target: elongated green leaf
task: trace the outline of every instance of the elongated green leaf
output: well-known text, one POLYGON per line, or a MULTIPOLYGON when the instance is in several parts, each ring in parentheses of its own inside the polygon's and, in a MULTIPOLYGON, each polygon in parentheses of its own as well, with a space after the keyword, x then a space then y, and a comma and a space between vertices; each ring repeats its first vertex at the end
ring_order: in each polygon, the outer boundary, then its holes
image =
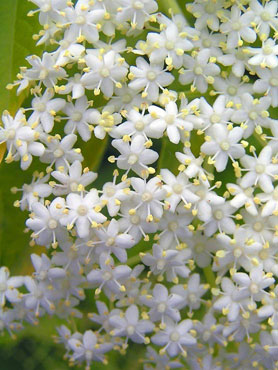
POLYGON ((0 2, 0 48, 1 52, 0 65, 1 74, 0 75, 0 112, 6 109, 13 111, 17 109, 26 95, 23 94, 17 98, 15 90, 7 90, 6 85, 14 81, 18 72, 20 66, 26 65, 25 57, 40 49, 35 48, 35 42, 31 36, 39 30, 39 24, 34 16, 31 23, 26 14, 35 6, 27 0, 8 0, 0 2))
MULTIPOLYGON (((35 6, 27 0, 4 0, 0 2, 0 48, 1 52, 0 65, 0 115, 3 110, 7 109, 13 114, 21 105, 27 94, 27 92, 17 96, 15 90, 7 90, 6 85, 13 82, 16 78, 20 66, 27 65, 25 57, 31 54, 40 54, 41 50, 35 46, 35 42, 32 38, 33 34, 38 32, 40 28, 35 16, 32 20, 27 17, 27 13, 35 6)), ((20 195, 16 197, 10 193, 11 186, 19 186, 26 182, 30 181, 32 170, 31 169, 23 173, 18 167, 18 163, 7 165, 2 163, 0 169, 0 179, 1 183, 0 190, 0 260, 1 264, 7 264, 14 268, 16 264, 23 266, 25 262, 25 258, 29 258, 26 248, 31 251, 28 246, 29 236, 22 233, 24 227, 26 215, 13 207, 12 204, 20 195)), ((6 149, 5 143, 0 146, 0 164, 6 149)))

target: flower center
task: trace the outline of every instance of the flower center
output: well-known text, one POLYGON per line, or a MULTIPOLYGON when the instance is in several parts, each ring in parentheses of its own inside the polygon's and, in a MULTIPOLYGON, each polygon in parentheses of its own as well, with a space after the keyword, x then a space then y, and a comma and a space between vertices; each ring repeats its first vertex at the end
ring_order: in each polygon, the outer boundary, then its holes
POLYGON ((261 19, 264 21, 269 21, 271 18, 270 12, 269 14, 267 11, 263 11, 261 14, 261 19))
POLYGON ((255 170, 257 174, 263 174, 265 171, 265 165, 261 164, 257 164, 255 167, 255 170))
POLYGON ((157 262, 157 268, 158 270, 162 270, 165 266, 166 264, 165 260, 161 259, 160 258, 157 262))
POLYGON ((116 191, 112 186, 107 186, 105 189, 105 194, 109 197, 111 197, 115 195, 116 191))
POLYGON ((106 244, 109 248, 110 247, 113 245, 114 245, 115 241, 115 238, 111 237, 109 237, 106 242, 106 244))
POLYGON ((137 121, 135 124, 135 129, 138 131, 143 131, 143 130, 145 126, 144 122, 141 120, 142 121, 137 121))
POLYGON ((170 336, 170 340, 173 342, 175 342, 179 341, 180 337, 180 335, 177 331, 173 331, 170 336))
POLYGON ((48 225, 49 229, 53 229, 57 228, 58 224, 56 220, 55 219, 51 219, 48 221, 48 225))
POLYGON ((259 256, 262 260, 266 260, 269 256, 268 251, 264 249, 265 250, 263 250, 259 252, 259 256))
POLYGON ((196 303, 197 299, 195 294, 193 293, 191 293, 191 295, 190 293, 188 297, 190 302, 192 303, 196 303))
POLYGON ((15 136, 16 132, 15 129, 9 129, 6 134, 7 139, 9 140, 13 140, 15 136))
POLYGON ((260 232, 264 229, 264 225, 263 223, 258 221, 259 222, 254 223, 253 227, 254 231, 259 232, 260 232))
POLYGON ((199 253, 197 254, 204 252, 205 249, 203 244, 199 243, 194 246, 194 251, 195 249, 196 253, 199 253))
POLYGON ((165 121, 168 125, 172 125, 174 123, 176 116, 173 114, 167 114, 165 117, 165 121))
POLYGON ((223 151, 228 151, 230 147, 230 146, 229 142, 225 141, 224 141, 222 142, 221 142, 220 146, 223 151))
POLYGON ((259 292, 259 288, 257 284, 255 283, 251 283, 249 287, 250 292, 253 294, 257 294, 259 292))
POLYGON ((242 254, 242 250, 239 248, 235 248, 234 252, 233 253, 236 258, 239 258, 242 254))
POLYGON ((137 215, 133 215, 130 219, 132 224, 137 225, 140 223, 140 217, 137 215))
POLYGON ((128 325, 126 330, 128 335, 131 336, 135 333, 135 329, 134 326, 130 325, 128 325))
POLYGON ((80 16, 77 16, 76 20, 76 24, 83 25, 86 23, 86 17, 82 15, 78 15, 80 16))
POLYGON ((251 120, 255 120, 259 117, 258 116, 257 112, 253 111, 251 113, 250 111, 248 115, 251 120))
POLYGON ((124 104, 130 103, 132 100, 132 96, 129 94, 125 94, 122 96, 122 100, 124 104))
POLYGON ((138 162, 138 156, 135 154, 130 154, 128 158, 128 164, 133 165, 138 162))
POLYGON ((213 113, 210 117, 210 122, 213 123, 219 123, 221 119, 221 117, 219 115, 214 113, 214 115, 213 113))
POLYGON ((157 311, 160 313, 164 313, 167 307, 165 303, 159 303, 159 305, 157 307, 157 311))
POLYGON ((183 185, 179 183, 177 183, 173 185, 173 189, 176 194, 181 194, 183 190, 183 185))
POLYGON ((246 189, 245 188, 244 194, 245 192, 246 196, 251 197, 253 193, 253 189, 250 187, 246 189))
POLYGON ((175 232, 178 228, 178 223, 174 221, 170 222, 168 225, 168 229, 171 231, 175 232))
POLYGON ((53 153, 54 157, 58 158, 63 156, 64 155, 64 151, 60 148, 57 148, 53 153))
POLYGON ((194 69, 194 73, 197 75, 202 75, 203 74, 203 70, 201 66, 196 66, 194 69))
POLYGON ((106 271, 102 274, 103 280, 107 281, 111 279, 113 277, 111 272, 107 271, 106 271))
POLYGON ((103 67, 102 69, 101 67, 100 74, 101 76, 105 78, 109 76, 110 74, 110 72, 108 68, 107 67, 103 67))
POLYGON ((215 219, 219 221, 223 219, 224 215, 222 210, 217 210, 213 212, 213 215, 215 219))
POLYGON ((234 86, 229 86, 227 90, 228 94, 231 96, 235 96, 237 93, 237 88, 234 86))
POLYGON ((72 182, 70 185, 70 188, 72 192, 76 192, 78 189, 78 184, 76 182, 72 182))
POLYGON ((46 108, 46 104, 41 102, 39 102, 35 104, 34 107, 35 110, 40 112, 44 112, 46 108))
POLYGON ((81 121, 83 115, 82 114, 80 111, 75 111, 72 115, 71 119, 75 122, 81 121))
POLYGON ((147 78, 149 81, 153 81, 155 80, 157 76, 155 72, 153 71, 148 71, 147 74, 147 78))
POLYGON ((137 10, 140 10, 144 8, 144 4, 140 1, 135 1, 133 4, 133 8, 137 10))
POLYGON ((267 45, 263 47, 262 50, 265 55, 269 55, 273 53, 273 48, 271 46, 267 45))
POLYGON ((211 40, 209 39, 204 39, 203 42, 202 41, 204 47, 206 48, 210 48, 212 44, 211 40))
POLYGON ((170 41, 166 41, 165 46, 166 49, 169 50, 173 50, 175 45, 174 42, 170 41))
POLYGON ((88 211, 88 208, 84 205, 79 205, 77 209, 77 211, 78 215, 83 216, 87 215, 88 211))
POLYGON ((241 25, 240 22, 236 22, 232 23, 232 29, 235 31, 239 31, 241 29, 241 25))
POLYGON ((144 202, 148 202, 152 200, 153 198, 152 194, 149 192, 144 192, 142 195, 142 201, 144 202))

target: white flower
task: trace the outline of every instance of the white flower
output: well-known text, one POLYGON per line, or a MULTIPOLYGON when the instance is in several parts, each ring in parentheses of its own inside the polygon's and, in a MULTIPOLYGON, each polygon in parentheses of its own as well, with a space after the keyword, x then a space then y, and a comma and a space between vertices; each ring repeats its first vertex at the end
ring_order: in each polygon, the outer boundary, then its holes
POLYGON ((114 254, 118 258, 120 262, 127 262, 127 254, 126 250, 132 247, 135 243, 135 241, 131 235, 127 233, 120 233, 119 229, 119 225, 118 220, 112 219, 107 228, 101 228, 95 231, 98 241, 94 242, 96 253, 100 254, 104 252, 108 254, 114 254))
POLYGON ((278 188, 277 185, 271 193, 260 193, 256 195, 261 202, 265 203, 261 213, 262 217, 264 217, 272 215, 272 214, 277 216, 278 214, 278 188))
POLYGON ((175 321, 180 321, 180 314, 177 306, 183 302, 183 297, 177 294, 168 294, 168 290, 164 285, 160 284, 156 284, 153 289, 151 296, 147 295, 141 295, 140 300, 145 306, 152 308, 148 313, 150 316, 151 321, 155 322, 160 320, 163 326, 165 317, 169 317, 175 321))
POLYGON ((167 106, 163 109, 156 106, 150 106, 148 109, 150 113, 153 120, 150 124, 150 129, 160 133, 160 137, 162 137, 165 130, 170 141, 176 144, 181 140, 181 131, 185 130, 187 131, 191 131, 193 127, 191 123, 183 119, 183 113, 178 113, 178 108, 175 102, 172 101, 165 105, 167 106))
POLYGON ((148 33, 147 38, 147 42, 152 48, 150 55, 150 63, 160 63, 166 61, 167 65, 172 66, 177 69, 181 67, 183 59, 182 57, 185 51, 189 51, 193 48, 193 44, 185 37, 181 37, 181 36, 175 23, 172 23, 166 27, 166 29, 159 34, 157 33, 148 33))
POLYGON ((69 348, 73 351, 73 353, 69 361, 73 363, 76 361, 81 362, 83 359, 86 363, 86 369, 90 369, 92 361, 96 361, 103 362, 104 358, 103 354, 111 350, 113 346, 112 343, 97 343, 98 339, 92 330, 86 330, 82 338, 78 339, 71 337, 68 341, 69 348))
POLYGON ((228 277, 224 277, 221 282, 221 287, 223 291, 220 296, 213 305, 215 310, 224 312, 227 316, 228 320, 232 322, 236 321, 239 317, 240 312, 244 306, 247 302, 247 297, 251 294, 246 290, 242 290, 234 285, 232 281, 228 277))
POLYGON ((151 338, 153 343, 160 346, 164 346, 162 350, 160 350, 162 354, 166 351, 172 357, 177 356, 181 352, 186 355, 186 348, 190 349, 189 348, 193 346, 197 343, 196 339, 188 333, 192 329, 193 325, 192 321, 188 319, 184 320, 177 324, 172 321, 171 319, 167 319, 166 323, 165 321, 166 326, 164 330, 160 331, 151 338))
POLYGON ((227 48, 234 48, 238 46, 242 46, 243 42, 241 38, 245 41, 249 43, 254 43, 257 37, 256 32, 251 28, 251 24, 254 19, 254 16, 252 12, 247 12, 242 14, 240 9, 237 5, 233 5, 229 14, 224 20, 220 27, 220 32, 227 34, 227 48))
POLYGON ((147 165, 154 163, 158 158, 158 153, 150 149, 146 149, 145 145, 145 141, 144 137, 140 135, 135 137, 130 144, 120 139, 112 140, 112 146, 116 148, 120 152, 120 156, 117 158, 113 158, 112 161, 116 160, 118 168, 123 169, 128 171, 132 170, 140 176, 144 176, 149 174, 149 169, 147 165))
POLYGON ((239 272, 235 273, 232 277, 235 282, 241 287, 242 294, 247 291, 253 301, 260 301, 266 294, 265 289, 271 285, 276 281, 272 278, 272 274, 265 274, 262 267, 257 267, 252 269, 249 276, 247 273, 239 272))
POLYGON ((119 0, 120 7, 116 17, 117 21, 121 23, 125 21, 130 21, 132 29, 142 29, 145 23, 149 18, 151 14, 157 11, 158 7, 156 1, 152 0, 138 0, 134 1, 124 0, 119 0))
POLYGON ((76 160, 69 168, 67 173, 63 171, 52 171, 51 176, 57 180, 62 184, 58 184, 54 182, 51 182, 51 186, 53 187, 53 194, 57 196, 58 195, 62 195, 70 193, 68 192, 73 192, 84 191, 84 188, 93 182, 97 178, 97 174, 91 171, 87 168, 84 169, 82 175, 82 166, 80 162, 76 160))
POLYGON ((114 261, 112 257, 104 253, 100 255, 99 260, 100 269, 95 269, 91 270, 87 276, 88 281, 93 285, 98 287, 96 290, 96 294, 99 294, 103 287, 106 293, 112 292, 117 294, 122 291, 125 292, 126 290, 123 284, 127 280, 131 273, 131 268, 126 265, 122 265, 114 266, 114 261))
POLYGON ((13 193, 18 191, 22 191, 22 196, 20 201, 16 202, 15 205, 19 205, 22 210, 28 209, 30 212, 33 203, 39 201, 43 202, 44 198, 48 197, 52 193, 52 189, 50 185, 46 184, 49 179, 49 175, 44 176, 44 174, 35 172, 32 179, 31 183, 27 184, 23 184, 22 189, 14 188, 10 189, 13 193))
POLYGON ((268 37, 269 37, 270 31, 272 27, 276 32, 278 27, 277 10, 277 2, 275 1, 270 1, 264 4, 262 4, 257 0, 251 0, 250 3, 250 7, 251 11, 255 14, 254 22, 256 25, 256 29, 260 32, 258 32, 261 37, 262 40, 268 37))
POLYGON ((197 18, 195 25, 196 29, 202 30, 208 26, 212 31, 218 31, 219 27, 219 20, 218 15, 221 14, 222 16, 224 7, 223 8, 224 0, 208 1, 203 2, 199 0, 192 3, 186 4, 186 9, 191 13, 197 18), (221 11, 221 13, 218 12, 221 11))
POLYGON ((205 93, 208 88, 208 83, 212 84, 214 81, 214 77, 220 73, 220 68, 216 64, 209 62, 210 54, 210 49, 203 49, 197 54, 196 58, 193 58, 188 55, 183 55, 183 64, 184 68, 180 71, 180 75, 179 80, 183 85, 192 84, 191 88, 193 91, 197 88, 198 92, 205 93))
POLYGON ((109 322, 114 328, 112 331, 113 336, 126 337, 126 343, 129 338, 136 343, 148 343, 149 341, 144 335, 149 332, 153 332, 154 325, 151 321, 147 320, 139 320, 139 311, 137 305, 130 305, 127 309, 123 317, 119 315, 117 315, 110 317, 109 322))
POLYGON ((256 93, 262 94, 264 93, 271 98, 271 104, 274 108, 278 106, 278 67, 270 69, 264 68, 260 68, 257 70, 257 74, 259 78, 254 83, 253 88, 256 93))
POLYGON ((9 163, 15 160, 21 160, 21 167, 24 171, 30 166, 32 162, 33 156, 41 156, 45 153, 45 148, 43 144, 36 141, 40 138, 40 133, 31 128, 26 121, 26 118, 21 109, 16 114, 14 118, 5 110, 2 116, 2 120, 5 127, 0 127, 0 144, 6 143, 7 147, 8 153, 6 157, 6 162, 9 163))
POLYGON ((220 172, 224 171, 226 168, 229 157, 234 163, 234 160, 243 157, 245 153, 244 147, 238 143, 241 139, 243 135, 243 129, 240 127, 236 127, 229 130, 225 125, 216 123, 208 129, 207 134, 210 135, 206 137, 207 141, 201 146, 201 151, 207 155, 213 155, 210 160, 214 165, 217 171, 220 172))
POLYGON ((139 56, 136 60, 136 67, 131 65, 129 77, 132 81, 129 83, 129 87, 134 90, 139 91, 143 90, 142 97, 147 97, 153 102, 157 102, 159 95, 159 89, 164 89, 162 88, 169 85, 174 81, 174 76, 164 70, 162 64, 149 64, 146 60, 139 56))
POLYGON ((7 267, 1 267, 0 270, 0 304, 2 308, 5 304, 6 302, 6 298, 9 302, 14 303, 19 302, 22 298, 22 297, 17 289, 23 285, 24 281, 23 277, 20 276, 10 277, 10 273, 7 267))
POLYGON ((250 54, 248 55, 253 55, 249 60, 248 62, 250 65, 259 66, 263 68, 267 67, 271 69, 277 67, 278 65, 278 46, 275 41, 271 38, 270 38, 265 41, 263 41, 262 46, 261 48, 254 48, 248 47, 246 51, 250 54))
POLYGON ((270 124, 271 120, 268 118, 269 114, 268 110, 271 103, 271 97, 263 97, 259 99, 254 99, 251 94, 245 92, 242 96, 242 102, 240 108, 234 111, 231 118, 231 121, 237 123, 244 123, 244 132, 243 137, 248 138, 253 133, 255 129, 261 129, 257 126, 267 127, 268 128, 270 124))
POLYGON ((77 140, 77 136, 73 134, 65 135, 61 142, 60 140, 50 136, 45 140, 47 147, 44 153, 40 158, 42 163, 50 163, 50 168, 55 164, 56 169, 64 171, 65 168, 69 168, 69 164, 74 162, 75 160, 82 161, 84 157, 80 153, 80 149, 71 149, 77 140))
POLYGON ((103 187, 102 192, 102 194, 100 198, 102 204, 106 205, 108 212, 111 217, 116 216, 118 212, 123 201, 129 198, 129 190, 128 183, 126 182, 121 182, 117 184, 116 185, 116 180, 119 172, 115 172, 113 180, 113 182, 106 182, 103 187))
POLYGON ((104 17, 105 11, 102 9, 92 9, 88 1, 77 1, 75 7, 67 7, 65 11, 68 22, 69 23, 71 32, 75 35, 76 40, 79 42, 86 40, 89 42, 93 42, 99 40, 99 34, 97 24, 98 20, 99 21, 104 17))
POLYGON ((89 103, 86 96, 77 99, 75 104, 71 103, 67 103, 62 111, 68 116, 64 118, 67 122, 64 128, 64 132, 67 134, 72 134, 77 131, 80 135, 83 141, 88 141, 91 137, 92 126, 90 126, 93 122, 91 115, 93 109, 88 109, 89 103))
POLYGON ((79 237, 84 238, 88 236, 90 231, 90 227, 97 227, 99 223, 103 223, 106 219, 104 215, 100 213, 101 208, 100 205, 100 200, 96 189, 91 189, 89 193, 84 196, 78 194, 72 193, 69 194, 66 199, 66 206, 68 210, 65 216, 61 217, 60 221, 62 225, 67 226, 69 230, 75 225, 79 237))
POLYGON ((44 52, 41 59, 35 55, 30 56, 25 59, 32 65, 32 69, 27 69, 23 76, 24 80, 31 81, 37 80, 44 84, 48 88, 54 88, 58 79, 65 78, 67 75, 65 71, 62 67, 56 65, 56 61, 52 55, 46 52, 44 52))
POLYGON ((253 157, 248 155, 246 155, 240 159, 241 164, 242 164, 247 172, 243 177, 240 182, 240 187, 247 188, 255 185, 255 186, 259 185, 262 190, 268 193, 273 191, 273 180, 274 176, 278 174, 278 164, 271 164, 272 156, 272 150, 270 146, 265 146, 261 151, 258 157, 257 156, 253 157))
POLYGON ((167 190, 167 196, 166 201, 168 205, 169 203, 169 208, 171 212, 175 212, 176 208, 180 201, 184 202, 184 204, 190 207, 191 203, 194 203, 200 199, 194 192, 194 188, 192 184, 188 180, 188 178, 185 173, 181 172, 178 176, 174 176, 168 169, 162 169, 161 174, 162 178, 166 185, 164 185, 164 189, 167 190))
POLYGON ((134 199, 137 204, 135 208, 129 212, 135 214, 136 210, 138 209, 142 210, 143 214, 148 222, 152 222, 154 218, 156 219, 160 219, 163 213, 163 205, 162 200, 164 200, 166 193, 166 189, 164 189, 160 177, 154 177, 148 181, 138 178, 132 176, 131 180, 131 184, 134 190, 133 195, 134 199))
POLYGON ((113 137, 117 137, 115 129, 118 124, 121 123, 122 119, 121 115, 116 111, 113 105, 108 105, 103 108, 101 112, 100 112, 96 109, 92 109, 90 112, 90 120, 94 126, 94 134, 96 138, 103 140, 107 134, 111 135, 113 137))
POLYGON ((257 216, 258 212, 256 205, 254 201, 254 195, 253 197, 254 188, 250 187, 245 189, 238 185, 230 183, 226 184, 228 190, 233 197, 233 198, 230 202, 230 204, 234 207, 238 209, 242 207, 243 206, 245 206, 246 211, 252 215, 257 216))
POLYGON ((44 94, 40 97, 35 97, 32 101, 32 108, 33 112, 27 121, 32 125, 41 124, 45 132, 48 133, 53 130, 54 122, 54 118, 57 112, 63 109, 66 103, 64 99, 59 98, 53 99, 54 93, 52 89, 47 89, 44 94))
POLYGON ((88 89, 90 90, 94 89, 95 96, 99 94, 101 90, 105 96, 110 97, 113 95, 114 89, 115 86, 120 88, 122 86, 120 81, 123 80, 127 73, 127 65, 124 60, 124 59, 112 50, 102 55, 95 55, 92 53, 86 55, 85 60, 88 67, 89 71, 84 74, 81 79, 81 83, 88 89))
POLYGON ((65 202, 63 198, 55 198, 48 207, 38 202, 32 203, 32 213, 30 218, 26 222, 27 227, 33 230, 32 236, 38 245, 44 245, 48 247, 51 242, 53 247, 57 247, 57 242, 65 240, 67 234, 65 229, 61 227, 60 222, 60 218, 62 217, 65 206, 65 202))
POLYGON ((119 134, 122 138, 123 136, 128 135, 133 137, 139 135, 143 135, 146 141, 150 138, 154 138, 159 139, 162 135, 161 130, 157 129, 155 126, 151 125, 153 121, 151 114, 144 114, 144 112, 141 113, 134 109, 129 109, 127 116, 127 121, 126 121, 119 125, 115 128, 114 133, 118 136, 119 134))

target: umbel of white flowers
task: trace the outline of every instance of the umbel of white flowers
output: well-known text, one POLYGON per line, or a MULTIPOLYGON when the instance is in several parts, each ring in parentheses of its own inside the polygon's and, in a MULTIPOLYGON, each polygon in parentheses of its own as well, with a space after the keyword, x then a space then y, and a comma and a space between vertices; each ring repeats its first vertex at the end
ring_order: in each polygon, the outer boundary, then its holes
POLYGON ((19 161, 22 171, 30 167, 34 156, 45 165, 45 174, 36 171, 28 183, 11 191, 23 193, 14 205, 29 213, 26 223, 31 235, 31 244, 46 246, 45 253, 30 255, 35 272, 30 276, 10 277, 7 267, 0 267, 0 330, 9 332, 12 336, 26 324, 37 324, 42 315, 56 315, 67 323, 58 328, 57 343, 63 343, 70 364, 82 364, 89 370, 94 361, 109 363, 109 351, 125 354, 131 341, 147 348, 142 364, 143 369, 278 369, 278 363, 278 196, 278 116, 274 108, 278 108, 278 4, 276 0, 195 0, 180 9, 177 1, 160 1, 159 5, 173 9, 163 14, 154 0, 30 0, 38 7, 28 15, 38 13, 42 31, 33 36, 38 45, 45 44, 48 49, 41 56, 33 55, 26 58, 30 66, 21 68, 18 79, 7 88, 16 87, 18 94, 27 88, 32 96, 31 106, 20 108, 13 118, 7 110, 3 113, 0 140, 7 147, 6 162, 19 161), (95 156, 94 137, 103 140, 107 135, 112 139, 108 157, 112 178, 99 189, 92 187, 97 175, 83 164, 82 141, 93 142, 87 160, 95 156), (67 319, 74 316, 77 325, 88 314, 87 331, 82 333, 69 326, 67 319), (90 313, 78 309, 80 302, 90 296, 90 313), (157 145, 162 137, 164 142, 160 160, 157 145), (167 158, 171 151, 179 164, 167 158))

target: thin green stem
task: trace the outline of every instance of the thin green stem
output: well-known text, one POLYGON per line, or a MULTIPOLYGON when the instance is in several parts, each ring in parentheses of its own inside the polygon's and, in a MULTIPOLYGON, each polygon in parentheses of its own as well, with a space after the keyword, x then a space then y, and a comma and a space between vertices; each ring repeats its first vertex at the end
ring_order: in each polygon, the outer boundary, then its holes
POLYGON ((210 286, 211 288, 216 287, 215 278, 215 276, 212 270, 211 266, 208 266, 203 269, 205 277, 207 282, 210 286))

